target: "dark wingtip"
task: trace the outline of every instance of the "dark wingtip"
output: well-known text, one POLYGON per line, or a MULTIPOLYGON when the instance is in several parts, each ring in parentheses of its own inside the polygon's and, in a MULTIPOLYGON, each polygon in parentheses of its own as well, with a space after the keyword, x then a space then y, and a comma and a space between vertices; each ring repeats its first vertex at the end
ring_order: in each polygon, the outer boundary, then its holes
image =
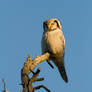
POLYGON ((64 72, 64 76, 62 76, 64 81, 67 83, 68 83, 68 78, 66 72, 64 72))
POLYGON ((63 81, 67 82, 65 83, 68 83, 68 79, 67 79, 63 81))
POLYGON ((62 76, 62 77, 65 82, 68 83, 68 79, 66 74, 66 72, 64 76, 62 76))
POLYGON ((59 66, 58 68, 61 75, 61 76, 66 83, 68 83, 68 78, 66 73, 65 68, 64 66, 59 66))

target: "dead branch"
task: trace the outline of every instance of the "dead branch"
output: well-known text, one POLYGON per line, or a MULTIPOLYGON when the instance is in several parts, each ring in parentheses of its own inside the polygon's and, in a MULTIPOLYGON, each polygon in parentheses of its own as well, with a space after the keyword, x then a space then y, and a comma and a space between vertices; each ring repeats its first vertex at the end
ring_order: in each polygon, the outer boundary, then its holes
POLYGON ((4 83, 4 88, 3 92, 10 92, 6 90, 6 84, 4 80, 5 79, 2 79, 3 85, 4 83))
POLYGON ((40 68, 38 68, 36 72, 33 72, 33 69, 40 63, 44 61, 49 59, 50 55, 49 53, 46 53, 41 56, 38 56, 32 60, 30 54, 27 59, 27 60, 24 64, 24 66, 21 70, 21 78, 23 89, 23 91, 21 92, 33 92, 38 89, 43 88, 47 91, 50 92, 50 90, 43 85, 42 85, 35 87, 32 86, 33 82, 40 81, 44 80, 44 78, 37 78, 37 76, 38 76, 40 72, 40 68), (29 74, 31 73, 34 75, 30 78, 29 79, 29 74))
POLYGON ((37 90, 41 88, 44 88, 46 91, 51 92, 50 90, 43 85, 42 85, 35 87, 34 90, 37 90))

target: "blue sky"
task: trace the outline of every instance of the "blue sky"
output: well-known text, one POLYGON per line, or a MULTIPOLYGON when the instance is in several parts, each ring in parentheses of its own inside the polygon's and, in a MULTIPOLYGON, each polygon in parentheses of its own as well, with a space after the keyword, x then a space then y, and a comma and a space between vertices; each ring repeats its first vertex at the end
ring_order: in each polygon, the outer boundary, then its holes
MULTIPOLYGON (((47 86, 51 91, 52 92, 91 92, 92 90, 92 57, 92 27, 92 1, 90 0, 38 0, 0 0, 0 90, 4 88, 3 87, 1 79, 4 78, 6 82, 7 86, 7 90, 11 92, 19 92, 23 88, 17 84, 21 83, 20 74, 21 69, 29 53, 31 54, 32 58, 33 58, 38 55, 41 55, 41 43, 40 45, 43 30, 43 26, 42 25, 44 20, 52 18, 58 18, 61 22, 63 27, 63 31, 65 36, 66 42, 65 65, 67 73, 69 79, 69 83, 67 84, 62 80, 56 67, 54 65, 55 69, 53 70, 51 69, 46 62, 44 62, 38 65, 38 67, 41 67, 41 72, 39 76, 39 77, 43 77, 46 79, 42 82, 39 82, 39 84, 43 84, 47 86)), ((44 88, 39 90, 35 92, 45 92, 44 88)), ((38 83, 33 84, 38 86, 38 83)))

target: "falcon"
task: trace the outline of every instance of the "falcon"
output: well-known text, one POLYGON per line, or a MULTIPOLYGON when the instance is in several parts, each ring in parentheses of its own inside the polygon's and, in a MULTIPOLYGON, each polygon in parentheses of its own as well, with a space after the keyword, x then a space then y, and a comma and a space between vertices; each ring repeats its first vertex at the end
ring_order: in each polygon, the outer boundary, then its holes
POLYGON ((49 52, 50 53, 50 57, 47 61, 49 65, 50 64, 53 69, 53 66, 51 65, 49 61, 50 60, 52 60, 57 67, 59 71, 61 76, 66 83, 68 82, 68 80, 65 68, 64 60, 65 46, 65 40, 64 35, 62 31, 62 25, 61 25, 59 20, 55 18, 53 19, 49 19, 43 22, 43 28, 44 30, 41 42, 42 52, 43 55, 44 53, 49 52))

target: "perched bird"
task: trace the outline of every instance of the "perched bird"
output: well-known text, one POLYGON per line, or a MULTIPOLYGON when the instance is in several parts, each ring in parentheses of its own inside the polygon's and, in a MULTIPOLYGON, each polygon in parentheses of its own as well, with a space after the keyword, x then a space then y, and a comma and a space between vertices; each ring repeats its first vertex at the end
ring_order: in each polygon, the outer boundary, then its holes
MULTIPOLYGON (((67 75, 65 70, 64 61, 65 46, 65 40, 64 35, 62 31, 62 27, 58 19, 54 18, 55 19, 50 19, 43 22, 43 28, 44 30, 41 42, 42 52, 43 55, 44 53, 49 52, 50 53, 50 57, 48 61, 47 61, 50 65, 49 60, 52 60, 57 67, 64 81, 67 83, 68 81, 67 75)), ((53 66, 52 67, 53 69, 53 66)))

